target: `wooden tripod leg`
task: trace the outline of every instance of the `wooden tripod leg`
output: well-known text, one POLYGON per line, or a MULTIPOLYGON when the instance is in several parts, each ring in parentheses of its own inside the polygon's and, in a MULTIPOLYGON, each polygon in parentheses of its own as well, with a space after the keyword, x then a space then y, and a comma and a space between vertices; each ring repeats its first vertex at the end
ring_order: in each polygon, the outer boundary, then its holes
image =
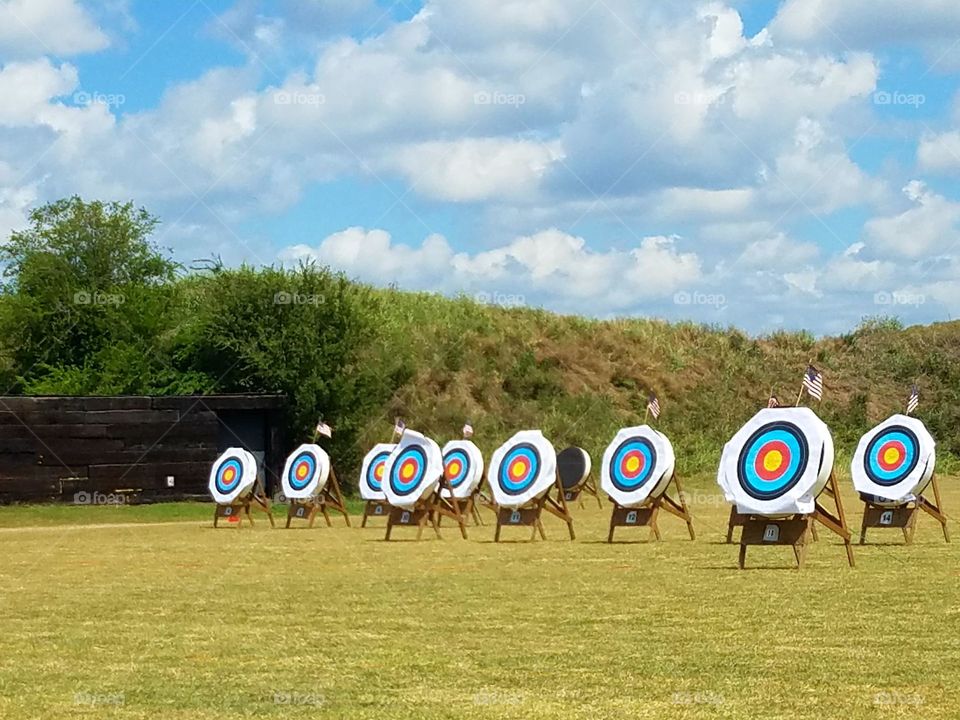
POLYGON ((368 500, 365 504, 364 511, 361 522, 361 528, 365 528, 367 521, 370 502, 368 500))
POLYGON ((812 540, 816 542, 819 541, 818 533, 816 528, 815 525, 811 525, 810 531, 811 529, 812 540))
POLYGON ((732 505, 730 510, 727 533, 726 538, 726 543, 731 545, 734 531, 734 522, 736 515, 736 507, 732 505))
POLYGON ((936 506, 935 511, 937 512, 932 512, 932 509, 928 507, 929 504, 921 494, 920 500, 923 502, 922 508, 934 517, 940 522, 944 536, 945 542, 950 543, 950 538, 947 526, 947 518, 943 511, 943 506, 940 493, 937 475, 934 473, 931 482, 933 488, 936 506))
POLYGON ((686 502, 686 497, 681 487, 678 475, 675 473, 673 477, 673 481, 677 489, 679 504, 682 510, 683 518, 685 520, 691 540, 696 540, 695 533, 689 508, 686 502))
POLYGON ((393 527, 392 512, 388 517, 385 536, 384 540, 388 541, 390 540, 393 527))
POLYGON ((216 529, 218 526, 219 512, 219 507, 215 505, 214 512, 214 516, 213 527, 216 529))
POLYGON ((860 546, 865 544, 868 527, 867 522, 867 516, 869 508, 868 502, 864 501, 863 517, 861 527, 859 542, 860 546))
POLYGON ((657 521, 660 508, 660 499, 658 498, 654 505, 650 520, 651 532, 654 539, 658 542, 662 540, 657 521))
MULTIPOLYGON (((332 527, 332 523, 327 509, 327 505, 325 501, 320 504, 319 508, 323 515, 325 519, 326 523, 328 527, 332 527)), ((316 509, 314 509, 313 517, 312 515, 311 520, 310 526, 312 527, 315 517, 316 513, 316 509)))
POLYGON ((335 508, 343 514, 347 527, 351 526, 350 518, 341 491, 339 482, 334 468, 331 467, 330 483, 332 483, 333 491, 336 502, 335 508))
POLYGON ((494 537, 495 542, 499 542, 500 540, 501 528, 502 526, 498 512, 497 522, 495 532, 495 539, 494 537))
POLYGON ((738 557, 738 566, 741 570, 745 568, 745 563, 747 546, 741 542, 738 557))
POLYGON ((612 544, 614 535, 615 525, 615 519, 620 506, 614 502, 614 507, 611 513, 607 542, 612 544))

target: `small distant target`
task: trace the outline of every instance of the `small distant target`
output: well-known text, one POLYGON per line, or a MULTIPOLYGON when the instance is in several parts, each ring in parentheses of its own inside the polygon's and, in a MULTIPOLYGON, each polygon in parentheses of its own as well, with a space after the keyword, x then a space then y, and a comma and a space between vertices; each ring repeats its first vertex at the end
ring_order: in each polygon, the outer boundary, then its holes
POLYGON ((313 444, 304 444, 299 447, 287 458, 281 478, 283 492, 286 497, 293 499, 305 499, 314 497, 320 493, 326 485, 330 472, 330 460, 328 455, 320 446, 313 444))
POLYGON ((916 418, 904 415, 895 415, 875 427, 862 437, 854 454, 851 470, 856 490, 878 504, 898 504, 912 500, 926 488, 933 474, 935 465, 935 442, 923 423, 916 418))
POLYGON ((513 508, 518 507, 545 494, 556 481, 557 458, 555 449, 539 431, 521 431, 494 452, 491 460, 488 476, 496 504, 502 507, 513 508))
POLYGON ((388 457, 379 480, 383 492, 389 504, 400 507, 412 507, 423 497, 427 496, 437 488, 444 470, 442 454, 436 442, 415 431, 406 430, 402 438, 388 457))
POLYGON ((385 499, 383 488, 383 483, 386 477, 386 469, 387 461, 397 445, 388 443, 381 443, 373 447, 365 457, 362 466, 359 487, 361 498, 365 500, 381 501, 385 499))
POLYGON ((601 478, 601 487, 620 507, 634 507, 642 504, 649 498, 655 498, 665 490, 673 476, 675 464, 675 455, 671 444, 665 435, 646 425, 621 429, 606 450, 602 461, 601 478))
POLYGON ((477 446, 469 440, 455 440, 447 443, 442 449, 444 470, 444 476, 447 486, 451 489, 453 498, 463 499, 470 496, 481 483, 484 469, 484 463, 482 454, 477 446))
POLYGON ((251 453, 242 448, 230 448, 218 457, 211 469, 208 486, 212 497, 219 504, 229 504, 251 493, 257 480, 257 461, 251 453))

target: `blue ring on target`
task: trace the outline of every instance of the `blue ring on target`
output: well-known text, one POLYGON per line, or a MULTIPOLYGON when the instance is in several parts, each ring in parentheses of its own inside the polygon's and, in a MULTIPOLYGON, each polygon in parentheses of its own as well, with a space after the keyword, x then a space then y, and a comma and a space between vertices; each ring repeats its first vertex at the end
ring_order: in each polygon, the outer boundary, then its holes
POLYGON ((766 424, 753 433, 742 448, 738 461, 738 480, 745 493, 758 500, 771 500, 782 496, 799 482, 809 462, 809 446, 805 435, 795 424, 779 421, 766 424))
POLYGON ((376 471, 378 467, 384 466, 390 454, 390 451, 382 451, 374 456, 368 465, 367 470, 366 479, 367 485, 374 491, 379 493, 382 489, 382 477, 378 479, 376 475, 376 471))
POLYGON ((901 482, 914 471, 919 461, 919 440, 913 431, 903 426, 896 425, 886 427, 871 440, 864 455, 864 467, 867 477, 876 484, 888 487, 896 485, 901 482), (896 457, 892 462, 886 455, 892 451, 896 457))
POLYGON ((507 450, 500 464, 497 475, 497 481, 501 489, 509 495, 518 495, 527 491, 536 481, 540 473, 541 461, 539 452, 535 446, 529 443, 520 443, 507 450))
POLYGON ((457 448, 450 451, 443 457, 444 471, 447 482, 450 488, 454 489, 461 485, 467 478, 472 465, 469 455, 462 449, 457 448), (454 462, 459 462, 460 466, 459 470, 454 476, 450 477, 447 473, 448 466, 454 462))
POLYGON ((217 470, 215 477, 215 485, 219 493, 223 494, 227 494, 234 490, 240 483, 243 473, 243 469, 240 460, 234 457, 230 457, 220 464, 217 470), (233 470, 233 475, 231 480, 225 482, 224 477, 228 470, 233 470))
POLYGON ((413 492, 421 483, 425 476, 427 465, 426 451, 421 445, 411 444, 402 450, 392 464, 389 481, 391 490, 398 496, 404 496, 413 492))
POLYGON ((304 451, 297 455, 291 464, 287 479, 292 490, 299 491, 305 489, 313 479, 317 472, 317 460, 313 453, 308 451, 304 451), (298 469, 302 466, 306 466, 306 472, 302 478, 298 478, 298 469))
POLYGON ((609 476, 614 487, 623 492, 633 492, 643 486, 650 478, 656 465, 658 457, 656 450, 650 440, 644 437, 631 437, 622 442, 613 454, 609 467, 609 476))

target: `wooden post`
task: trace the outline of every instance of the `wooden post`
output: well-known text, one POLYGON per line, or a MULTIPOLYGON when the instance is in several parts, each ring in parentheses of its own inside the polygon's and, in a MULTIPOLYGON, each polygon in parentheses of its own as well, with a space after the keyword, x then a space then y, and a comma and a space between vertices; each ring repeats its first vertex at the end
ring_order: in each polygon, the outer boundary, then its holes
POLYGON ((561 481, 557 473, 552 487, 542 496, 518 508, 497 508, 497 522, 494 540, 499 543, 502 526, 532 527, 531 541, 535 539, 538 532, 542 539, 547 540, 541 518, 544 510, 566 522, 571 542, 576 537, 573 525, 573 519, 569 511, 561 481))

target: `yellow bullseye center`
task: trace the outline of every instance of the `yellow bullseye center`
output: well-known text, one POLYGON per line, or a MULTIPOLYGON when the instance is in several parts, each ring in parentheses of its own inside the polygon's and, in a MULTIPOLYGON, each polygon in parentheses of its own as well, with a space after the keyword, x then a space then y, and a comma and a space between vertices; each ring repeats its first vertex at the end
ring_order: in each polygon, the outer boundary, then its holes
POLYGON ((405 464, 401 469, 401 475, 405 480, 409 479, 413 476, 414 472, 414 468, 412 464, 405 464))
POLYGON ((302 465, 297 468, 296 474, 299 480, 305 478, 308 472, 306 465, 302 465))
POLYGON ((224 480, 228 483, 233 480, 235 476, 235 472, 233 468, 228 468, 224 473, 224 480))
POLYGON ((454 461, 450 463, 447 467, 447 474, 450 476, 455 476, 460 473, 461 467, 459 462, 454 461))
POLYGON ((635 472, 639 468, 640 464, 640 460, 636 457, 629 457, 626 462, 626 468, 628 472, 635 472))
POLYGON ((900 458, 900 454, 898 449, 891 447, 886 450, 883 455, 884 462, 888 465, 892 465, 898 462, 900 458))
POLYGON ((382 463, 376 467, 374 471, 374 474, 377 479, 382 479, 384 469, 384 465, 382 463))
POLYGON ((525 465, 521 462, 517 462, 512 465, 510 469, 510 473, 513 478, 519 478, 523 476, 526 471, 525 465))
POLYGON ((768 471, 775 471, 780 468, 783 463, 783 457, 781 451, 773 450, 766 454, 763 460, 764 468, 768 471))

